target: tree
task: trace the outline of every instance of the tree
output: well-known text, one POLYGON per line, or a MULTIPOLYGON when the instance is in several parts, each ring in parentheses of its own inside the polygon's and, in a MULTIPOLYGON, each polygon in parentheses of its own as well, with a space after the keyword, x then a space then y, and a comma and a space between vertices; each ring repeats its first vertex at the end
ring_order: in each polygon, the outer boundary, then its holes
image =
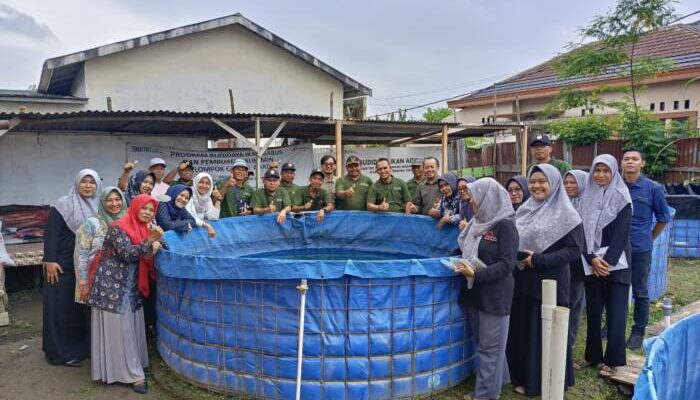
MULTIPOLYGON (((675 147, 669 146, 662 150, 651 144, 666 141, 677 132, 678 128, 667 129, 662 122, 647 112, 641 111, 637 102, 638 94, 645 82, 672 68, 673 64, 671 60, 661 57, 639 56, 636 47, 641 37, 651 31, 662 28, 676 19, 672 0, 619 0, 615 7, 605 15, 595 16, 589 25, 580 29, 581 41, 577 44, 568 44, 570 51, 554 59, 550 64, 560 78, 589 77, 610 74, 625 78, 625 84, 613 86, 602 85, 590 90, 583 90, 573 85, 563 88, 551 103, 545 107, 545 113, 553 115, 572 108, 598 106, 609 107, 619 111, 621 136, 648 154, 647 172, 661 172, 675 157, 675 147), (605 93, 621 93, 625 95, 621 101, 605 101, 601 95, 605 93), (663 151, 663 156, 654 152, 663 151)), ((569 131, 570 135, 577 135, 576 131, 569 131)), ((586 129, 586 124, 581 124, 582 129, 586 129)))
POLYGON ((428 107, 427 111, 422 115, 424 120, 430 122, 439 123, 437 122, 442 122, 443 119, 452 115, 453 115, 453 110, 449 108, 443 107, 445 108, 439 108, 433 109, 428 107))

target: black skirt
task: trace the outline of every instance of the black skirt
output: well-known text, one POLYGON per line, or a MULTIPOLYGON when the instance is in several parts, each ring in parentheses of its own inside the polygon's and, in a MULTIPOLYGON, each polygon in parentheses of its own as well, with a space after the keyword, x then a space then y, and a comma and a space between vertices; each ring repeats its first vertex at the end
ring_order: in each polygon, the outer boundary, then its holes
MULTIPOLYGON (((516 292, 514 296, 510 319, 509 335, 506 352, 511 379, 513 386, 523 386, 527 396, 536 396, 541 394, 541 360, 542 342, 541 301, 531 297, 516 292)), ((567 388, 574 385, 574 375, 571 348, 567 344, 566 377, 565 381, 567 388)))

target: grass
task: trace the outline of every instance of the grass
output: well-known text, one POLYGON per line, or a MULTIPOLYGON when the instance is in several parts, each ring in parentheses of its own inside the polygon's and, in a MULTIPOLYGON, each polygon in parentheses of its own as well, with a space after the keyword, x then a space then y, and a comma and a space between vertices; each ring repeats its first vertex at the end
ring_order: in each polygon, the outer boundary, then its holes
MULTIPOLYGON (((673 297, 674 305, 674 311, 687 304, 700 299, 700 261, 687 259, 669 259, 668 283, 669 283, 667 294, 673 297)), ((243 399, 239 396, 228 396, 203 389, 184 381, 171 371, 154 350, 151 356, 158 387, 166 392, 175 399, 182 400, 192 400, 196 399, 209 400, 243 399)), ((566 392, 565 398, 569 400, 626 400, 630 397, 619 392, 617 387, 609 382, 597 376, 597 369, 585 368, 575 372, 576 385, 566 392)), ((458 386, 443 392, 427 397, 430 399, 461 400, 463 395, 473 390, 475 379, 473 376, 458 386)), ((586 326, 585 312, 582 318, 579 333, 573 353, 574 361, 583 360, 586 326)), ((529 398, 515 393, 512 386, 508 385, 504 388, 500 400, 520 400, 529 398)), ((650 315, 650 325, 664 318, 660 306, 660 302, 652 303, 650 315)), ((630 313, 628 331, 631 326, 631 311, 630 313)), ((640 350, 639 354, 644 355, 640 350)))

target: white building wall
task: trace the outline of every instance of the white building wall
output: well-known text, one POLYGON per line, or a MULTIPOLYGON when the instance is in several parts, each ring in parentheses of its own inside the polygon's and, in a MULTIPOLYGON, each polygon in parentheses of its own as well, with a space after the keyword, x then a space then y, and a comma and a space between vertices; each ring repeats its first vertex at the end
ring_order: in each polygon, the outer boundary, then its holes
MULTIPOLYGON (((95 169, 103 180, 103 185, 116 185, 125 161, 127 143, 148 144, 196 150, 207 150, 207 142, 205 138, 196 138, 177 136, 122 136, 83 134, 62 135, 46 134, 17 134, 9 133, 0 138, 0 170, 5 171, 2 178, 3 186, 12 190, 0 191, 0 205, 16 204, 27 205, 48 205, 58 197, 67 193, 73 183, 75 176, 80 169, 87 168, 95 169)), ((146 168, 145 164, 137 168, 146 168)))
POLYGON ((330 93, 334 93, 334 116, 342 116, 343 84, 319 69, 297 58, 288 52, 271 44, 239 26, 229 26, 161 42, 115 54, 88 60, 85 65, 86 96, 90 99, 86 109, 106 109, 106 97, 111 97, 113 110, 159 110, 217 112, 230 113, 229 88, 233 90, 236 112, 267 113, 293 113, 328 116, 330 112, 330 93))

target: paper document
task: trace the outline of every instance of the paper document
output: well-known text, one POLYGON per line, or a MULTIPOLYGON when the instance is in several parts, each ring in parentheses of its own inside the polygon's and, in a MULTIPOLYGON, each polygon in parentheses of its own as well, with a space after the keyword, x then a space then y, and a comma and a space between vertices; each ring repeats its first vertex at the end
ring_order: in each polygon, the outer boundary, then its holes
MULTIPOLYGON (((626 257, 625 252, 623 251, 616 265, 610 267, 609 272, 628 268, 628 265, 626 257)), ((583 255, 581 255, 582 261, 583 262, 584 272, 586 276, 592 275, 593 271, 592 267, 587 261, 583 255)), ((604 257, 608 249, 608 246, 604 246, 594 253, 600 257, 604 257)))

